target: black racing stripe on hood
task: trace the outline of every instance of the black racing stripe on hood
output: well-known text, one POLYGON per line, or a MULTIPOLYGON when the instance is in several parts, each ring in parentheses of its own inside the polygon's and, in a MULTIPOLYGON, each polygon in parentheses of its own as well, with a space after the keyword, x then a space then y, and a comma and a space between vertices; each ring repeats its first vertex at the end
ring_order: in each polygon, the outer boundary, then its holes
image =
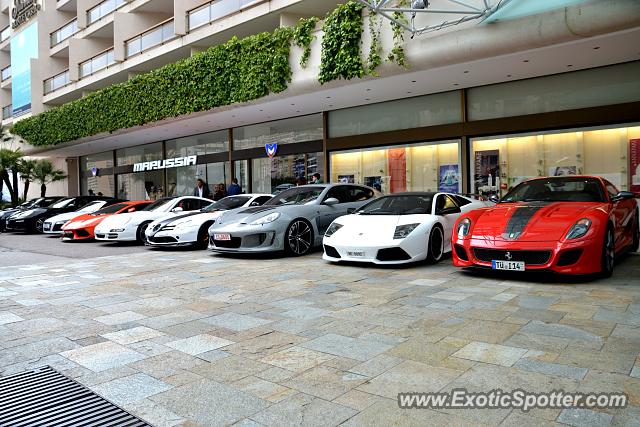
POLYGON ((168 224, 177 220, 202 213, 201 211, 197 210, 196 211, 192 211, 182 214, 176 216, 172 216, 165 219, 155 224, 153 229, 152 231, 154 234, 161 230, 162 227, 168 224))
POLYGON ((515 211, 511 216, 502 235, 503 238, 509 240, 517 240, 524 231, 531 219, 535 216, 538 211, 549 204, 548 202, 537 202, 518 207, 517 207, 515 211))
POLYGON ((253 207, 237 212, 240 214, 254 214, 266 211, 275 209, 274 207, 270 206, 260 206, 258 207, 253 207))

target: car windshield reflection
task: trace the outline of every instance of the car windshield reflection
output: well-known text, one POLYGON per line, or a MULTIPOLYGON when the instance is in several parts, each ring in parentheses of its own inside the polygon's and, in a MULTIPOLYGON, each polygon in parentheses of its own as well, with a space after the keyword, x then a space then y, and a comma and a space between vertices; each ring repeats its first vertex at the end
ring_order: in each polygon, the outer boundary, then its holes
POLYGON ((316 201, 324 189, 324 187, 305 186, 303 187, 295 187, 284 191, 274 196, 271 200, 267 201, 264 205, 269 206, 296 205, 301 205, 316 201))
POLYGON ((399 195, 397 196, 386 196, 373 200, 356 211, 355 213, 361 215, 400 215, 423 214, 431 214, 432 199, 432 195, 399 195))

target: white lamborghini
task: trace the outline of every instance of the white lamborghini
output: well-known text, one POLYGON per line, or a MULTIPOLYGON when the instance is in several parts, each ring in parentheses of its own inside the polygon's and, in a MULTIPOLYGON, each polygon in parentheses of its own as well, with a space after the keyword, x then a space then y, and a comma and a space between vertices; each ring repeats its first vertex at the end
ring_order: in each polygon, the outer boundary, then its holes
POLYGON ((334 262, 345 261, 367 262, 379 264, 395 264, 408 263, 427 259, 433 262, 439 262, 445 253, 451 251, 450 239, 453 227, 458 217, 463 213, 475 209, 488 206, 492 203, 457 194, 421 192, 411 192, 388 195, 373 200, 351 214, 340 217, 333 221, 325 233, 323 241, 324 252, 323 259, 334 262))
POLYGON ((206 250, 209 243, 208 229, 223 212, 242 207, 251 207, 260 206, 273 197, 271 194, 240 194, 242 195, 229 196, 212 203, 198 211, 183 213, 179 215, 161 218, 151 223, 145 231, 147 244, 155 247, 166 246, 196 246, 206 250))

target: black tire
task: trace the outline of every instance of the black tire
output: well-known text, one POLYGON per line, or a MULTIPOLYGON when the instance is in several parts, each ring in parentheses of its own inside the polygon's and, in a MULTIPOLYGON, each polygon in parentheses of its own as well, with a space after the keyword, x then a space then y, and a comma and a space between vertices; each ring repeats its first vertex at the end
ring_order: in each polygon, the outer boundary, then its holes
POLYGON ((198 239, 195 245, 196 248, 201 249, 207 249, 209 244, 209 235, 208 231, 209 227, 213 224, 211 222, 203 224, 201 227, 198 233, 198 239))
POLYGON ((433 226, 429 236, 427 252, 427 261, 430 263, 435 263, 439 262, 442 258, 444 254, 444 235, 443 228, 438 224, 433 226))
POLYGON ((601 269, 600 276, 603 278, 607 278, 612 276, 614 270, 615 258, 615 241, 612 227, 608 226, 604 237, 602 246, 601 263, 601 269))
POLYGON ((313 248, 314 239, 312 226, 309 222, 303 219, 296 219, 290 223, 286 230, 284 238, 284 246, 287 253, 294 256, 302 256, 308 254, 313 248))
POLYGON ((43 225, 47 218, 40 218, 36 221, 35 226, 35 231, 39 233, 43 233, 43 225))
POLYGON ((146 244, 146 239, 145 232, 148 227, 150 223, 151 222, 145 222, 140 225, 136 233, 136 241, 139 243, 146 244))
POLYGON ((638 210, 636 210, 635 217, 635 219, 633 227, 633 240, 630 249, 631 252, 637 252, 640 246, 640 214, 638 210))

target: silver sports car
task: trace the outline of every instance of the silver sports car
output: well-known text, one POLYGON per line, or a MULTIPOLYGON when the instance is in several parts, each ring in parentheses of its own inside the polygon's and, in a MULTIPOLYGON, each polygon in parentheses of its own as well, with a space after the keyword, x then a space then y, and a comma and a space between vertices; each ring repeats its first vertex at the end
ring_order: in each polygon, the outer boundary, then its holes
POLYGON ((376 195, 376 191, 369 187, 353 184, 319 184, 294 187, 279 193, 262 206, 236 209, 228 211, 221 215, 209 229, 210 249, 219 252, 266 252, 283 250, 292 255, 306 255, 313 247, 321 244, 324 233, 335 218, 354 211, 376 195))

